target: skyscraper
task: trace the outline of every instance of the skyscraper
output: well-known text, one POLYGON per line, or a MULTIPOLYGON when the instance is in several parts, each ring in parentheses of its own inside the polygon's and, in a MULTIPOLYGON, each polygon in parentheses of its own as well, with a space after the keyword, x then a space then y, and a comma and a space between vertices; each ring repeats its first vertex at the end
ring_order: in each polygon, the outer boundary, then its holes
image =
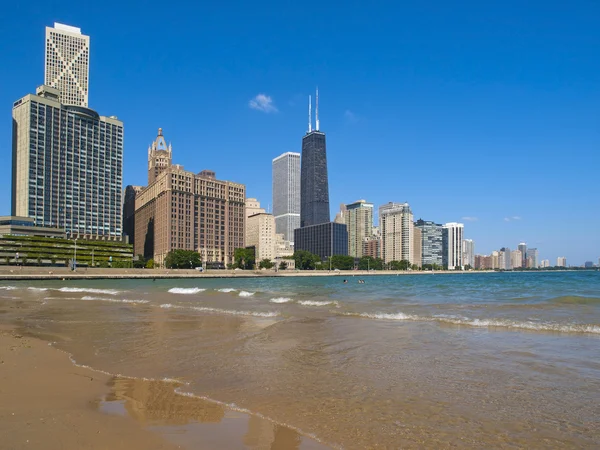
POLYGON ((567 267, 567 262, 566 257, 558 257, 556 266, 559 267, 567 267))
POLYGON ((474 267, 474 260, 475 250, 474 241, 470 239, 465 239, 462 243, 463 261, 463 265, 468 266, 474 267))
POLYGON ((381 234, 381 256, 385 263, 404 260, 415 263, 413 248, 414 243, 413 232, 414 227, 413 220, 413 215, 408 203, 398 203, 390 202, 379 207, 379 226, 381 234))
POLYGON ((522 260, 520 267, 525 268, 527 267, 527 244, 522 242, 518 246, 518 250, 521 252, 522 260))
POLYGON ((45 72, 45 85, 55 88, 60 92, 59 101, 64 105, 70 105, 88 107, 89 67, 90 36, 82 35, 80 28, 69 26, 55 22, 54 27, 46 27, 45 72))
POLYGON ((531 268, 538 268, 539 264, 539 253, 537 248, 530 248, 528 249, 527 250, 527 262, 526 267, 531 268))
POLYGON ((273 214, 275 218, 276 233, 280 233, 284 235, 284 239, 293 243, 294 237, 294 230, 300 227, 300 201, 301 197, 300 192, 301 181, 300 172, 300 153, 286 152, 272 160, 272 182, 273 214))
POLYGON ((163 135, 162 128, 159 128, 157 137, 148 148, 148 185, 153 183, 161 172, 165 170, 172 165, 172 148, 171 144, 167 145, 163 135))
POLYGON ((316 129, 312 131, 312 122, 310 112, 310 96, 309 99, 309 124, 308 131, 305 135, 302 140, 301 181, 301 195, 300 226, 304 227, 330 222, 328 179, 326 148, 326 138, 324 133, 319 130, 318 107, 318 92, 317 90, 316 105, 316 129))
POLYGON ((464 224, 458 223, 447 223, 443 225, 443 252, 442 256, 443 260, 443 265, 449 270, 453 270, 457 268, 462 268, 464 264, 463 262, 462 243, 464 231, 464 224))
POLYGON ((70 235, 85 238, 122 239, 122 176, 123 154, 123 124, 116 116, 104 117, 88 107, 89 37, 83 36, 78 28, 55 24, 55 28, 46 28, 45 85, 38 87, 35 94, 28 95, 13 103, 13 127, 12 214, 33 218, 38 226, 64 227, 70 235))
POLYGON ((522 254, 520 250, 515 250, 511 252, 511 264, 513 269, 522 268, 522 254))
POLYGON ((364 199, 359 201, 346 205, 345 222, 348 234, 348 255, 358 258, 363 257, 363 241, 368 237, 372 237, 373 221, 373 203, 367 203, 364 199))
POLYGON ((421 231, 421 236, 422 246, 421 244, 422 265, 434 265, 442 266, 442 251, 443 247, 442 242, 442 224, 437 224, 431 221, 425 221, 420 219, 415 222, 415 228, 419 228, 421 231))

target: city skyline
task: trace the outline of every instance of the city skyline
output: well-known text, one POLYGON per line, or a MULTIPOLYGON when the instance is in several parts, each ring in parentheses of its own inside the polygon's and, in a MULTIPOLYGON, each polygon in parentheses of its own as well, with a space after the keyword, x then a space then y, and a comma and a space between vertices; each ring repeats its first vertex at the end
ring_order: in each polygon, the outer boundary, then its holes
MULTIPOLYGON (((409 201, 416 216, 442 223, 457 221, 466 223, 466 236, 476 241, 478 253, 487 254, 504 242, 513 248, 521 241, 540 249, 540 258, 553 260, 560 254, 575 266, 598 258, 600 239, 595 231, 599 218, 594 196, 586 190, 586 180, 593 180, 598 158, 593 109, 599 95, 589 88, 598 80, 584 56, 599 44, 585 33, 587 20, 584 14, 568 14, 579 26, 567 25, 574 40, 568 44, 569 52, 561 52, 554 58, 565 58, 566 53, 580 56, 550 78, 543 71, 558 62, 542 52, 536 61, 537 68, 506 56, 509 68, 494 74, 499 67, 487 60, 471 78, 456 82, 456 75, 470 73, 465 57, 477 50, 475 43, 450 53, 459 57, 454 75, 444 71, 436 78, 422 76, 425 67, 415 52, 408 55, 406 65, 422 71, 420 76, 402 76, 394 86, 380 76, 384 68, 397 75, 399 65, 389 66, 376 59, 370 66, 372 76, 357 77, 337 69, 345 64, 339 60, 331 71, 319 66, 332 47, 334 38, 322 39, 323 32, 315 33, 323 45, 310 61, 304 53, 296 55, 305 66, 293 80, 277 72, 278 84, 270 76, 262 82, 249 71, 250 62, 244 62, 232 72, 244 79, 242 86, 228 90, 231 82, 227 76, 209 90, 195 90, 198 67, 177 65, 176 41, 192 31, 177 30, 169 36, 145 44, 137 38, 125 39, 142 25, 124 26, 133 11, 125 11, 123 19, 113 18, 115 27, 104 27, 101 10, 95 19, 72 12, 67 3, 56 10, 45 8, 31 12, 31 20, 19 28, 11 24, 4 30, 9 70, 0 75, 8 88, 1 93, 0 101, 8 105, 44 81, 39 69, 43 56, 44 28, 57 21, 79 26, 94 40, 89 73, 94 86, 89 102, 99 111, 115 111, 126 124, 124 184, 145 185, 146 169, 135 165, 144 155, 148 135, 162 125, 169 128, 179 148, 186 148, 179 162, 192 168, 199 157, 202 165, 247 185, 248 195, 268 200, 270 192, 269 161, 282 152, 300 150, 297 140, 305 114, 305 95, 318 83, 329 104, 324 114, 329 129, 330 206, 364 198, 377 205, 392 201, 409 201), (464 185, 448 188, 448 180, 443 179, 443 163, 457 149, 472 176, 464 185), (188 119, 172 113, 191 99, 201 99, 207 110, 200 120, 204 138, 199 143, 188 119), (565 205, 582 222, 582 231, 572 238, 568 221, 554 221, 553 206, 557 203, 565 205), (490 182, 499 165, 521 181, 512 185, 490 182), (170 67, 179 67, 184 75, 176 87, 168 82, 173 73, 170 67), (394 169, 402 161, 402 168, 402 184, 394 183, 394 169), (364 169, 356 181, 348 182, 348 174, 356 172, 357 162, 364 169), (561 190, 553 189, 552 180, 568 175, 561 190), (427 184, 417 175, 423 163, 428 165, 427 184), (509 69, 521 65, 524 80, 516 79, 509 69), (236 164, 245 154, 252 154, 252 162, 236 164), (439 115, 451 108, 459 108, 452 117, 439 115), (577 92, 568 87, 574 79, 579 80, 577 92), (224 137, 224 126, 236 132, 224 137), (264 128, 269 128, 269 140, 264 139, 264 128), (172 108, 153 107, 168 102, 172 108), (430 139, 430 134, 439 135, 443 140, 430 139), (156 64, 156 57, 164 64, 160 69, 156 64), (140 53, 139 60, 128 56, 140 53), (569 159, 560 156, 569 151, 569 159), (440 167, 431 164, 440 160, 440 167)), ((213 51, 201 60, 212 69, 223 63, 213 51)), ((484 31, 481 45, 490 44, 498 52, 505 48, 484 31)), ((278 58, 263 56, 257 61, 261 70, 276 62, 278 58)), ((9 213, 10 196, 0 198, 0 208, 9 213)), ((5 181, 5 191, 9 191, 10 168, 2 168, 5 181)), ((550 31, 550 25, 533 21, 534 30, 550 31)), ((217 81, 214 73, 201 73, 200 79, 217 81)), ((352 12, 340 19, 343 24, 360 14, 352 12)), ((10 120, 1 123, 5 135, 10 135, 10 120)), ((239 40, 239 34, 224 42, 226 48, 239 40)), ((526 41, 525 50, 534 51, 534 42, 526 41)), ((497 32, 509 30, 495 21, 497 32)), ((259 37, 250 44, 258 46, 265 42, 259 37)), ((283 58, 285 68, 297 65, 283 58)), ((431 64, 430 70, 443 68, 442 64, 431 64)), ((356 55, 367 55, 363 48, 357 48, 356 55)), ((7 15, 18 13, 9 5, 7 15)), ((441 44, 432 51, 446 48, 441 44)), ((461 36, 452 35, 457 43, 461 36)))

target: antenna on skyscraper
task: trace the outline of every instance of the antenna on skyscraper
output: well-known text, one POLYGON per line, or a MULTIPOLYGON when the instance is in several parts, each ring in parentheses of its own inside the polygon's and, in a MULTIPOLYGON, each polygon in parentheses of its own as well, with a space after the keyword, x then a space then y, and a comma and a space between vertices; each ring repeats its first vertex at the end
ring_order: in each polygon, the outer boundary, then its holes
POLYGON ((310 94, 309 96, 309 100, 308 119, 308 132, 310 133, 312 130, 312 100, 310 94))
POLYGON ((318 107, 318 88, 317 86, 316 93, 316 108, 315 112, 316 120, 316 125, 315 127, 316 131, 319 131, 319 126, 318 107))

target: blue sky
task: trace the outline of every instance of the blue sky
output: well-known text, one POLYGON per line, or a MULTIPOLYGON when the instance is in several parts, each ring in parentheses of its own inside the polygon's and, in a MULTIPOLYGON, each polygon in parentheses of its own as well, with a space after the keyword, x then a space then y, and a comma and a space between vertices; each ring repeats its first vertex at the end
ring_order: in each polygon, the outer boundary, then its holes
POLYGON ((257 197, 265 206, 271 203, 271 159, 286 151, 301 151, 301 138, 307 127, 307 96, 319 85, 321 129, 327 133, 332 217, 340 204, 363 198, 378 205, 390 201, 409 201, 416 217, 440 222, 464 221, 466 237, 476 240, 476 252, 485 254, 504 246, 515 248, 521 240, 539 248, 542 260, 565 256, 572 265, 600 258, 598 171, 600 164, 600 30, 600 4, 596 1, 542 1, 374 2, 280 2, 168 2, 149 1, 114 4, 99 2, 10 2, 3 6, 4 23, 0 31, 0 48, 4 63, 0 68, 0 105, 4 111, 0 126, 6 163, 0 167, 0 214, 10 214, 11 104, 43 83, 44 27, 59 22, 80 27, 91 39, 90 106, 102 115, 116 115, 125 122, 125 184, 145 184, 147 148, 160 126, 173 146, 175 161, 194 171, 214 169, 218 177, 246 184, 248 196, 257 197), (249 107, 259 93, 271 99, 266 112, 249 107))

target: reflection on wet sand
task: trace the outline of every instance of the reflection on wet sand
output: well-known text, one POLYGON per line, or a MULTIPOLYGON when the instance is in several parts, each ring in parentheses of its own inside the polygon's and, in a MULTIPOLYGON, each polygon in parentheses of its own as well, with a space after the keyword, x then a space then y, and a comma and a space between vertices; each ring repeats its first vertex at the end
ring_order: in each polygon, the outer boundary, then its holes
POLYGON ((111 390, 100 403, 99 408, 102 412, 130 416, 146 427, 159 432, 168 439, 185 448, 246 448, 254 450, 293 450, 322 449, 327 448, 317 442, 302 436, 295 430, 256 416, 231 410, 220 404, 196 397, 178 394, 175 390, 183 385, 173 382, 115 377, 109 382, 111 390))

